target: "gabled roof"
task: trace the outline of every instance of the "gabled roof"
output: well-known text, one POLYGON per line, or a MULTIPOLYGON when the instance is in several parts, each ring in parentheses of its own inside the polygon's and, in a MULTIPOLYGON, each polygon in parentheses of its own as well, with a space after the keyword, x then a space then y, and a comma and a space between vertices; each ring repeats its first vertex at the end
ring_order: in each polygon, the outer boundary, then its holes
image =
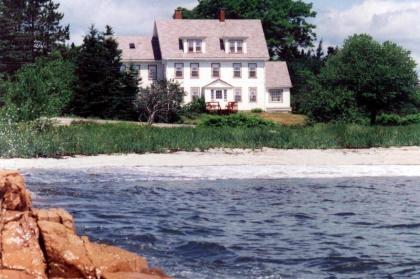
POLYGON ((159 20, 155 22, 156 34, 159 39, 162 56, 163 59, 193 59, 197 58, 218 59, 257 59, 268 60, 269 56, 266 41, 261 22, 260 20, 227 20, 223 23, 218 20, 159 20), (221 49, 220 38, 245 38, 247 45, 247 53, 236 54, 226 53, 221 49), (190 38, 203 38, 206 45, 206 53, 186 53, 179 47, 179 38, 190 38))
POLYGON ((220 79, 218 79, 204 86, 206 88, 230 88, 234 87, 230 84, 220 79))
POLYGON ((122 50, 122 61, 135 61, 137 60, 146 61, 161 60, 160 54, 159 47, 157 40, 150 37, 128 36, 119 36, 115 38, 119 45, 119 49, 122 50), (134 44, 135 49, 130 48, 130 44, 134 44))
POLYGON ((288 69, 286 62, 276 61, 269 61, 271 62, 266 62, 265 66, 266 72, 266 87, 269 88, 290 88, 293 86, 292 85, 288 69))

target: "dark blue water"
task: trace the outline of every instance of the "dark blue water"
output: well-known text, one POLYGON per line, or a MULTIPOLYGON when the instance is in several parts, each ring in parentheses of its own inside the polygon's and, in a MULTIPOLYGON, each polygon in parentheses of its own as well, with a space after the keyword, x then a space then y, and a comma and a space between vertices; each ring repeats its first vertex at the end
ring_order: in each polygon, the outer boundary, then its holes
POLYGON ((159 266, 176 278, 200 279, 247 278, 420 278, 420 178, 300 179, 262 180, 184 181, 147 181, 139 174, 72 172, 39 172, 26 172, 26 178, 30 189, 35 195, 35 204, 39 207, 65 207, 76 217, 79 233, 87 235, 94 240, 120 246, 147 257, 153 266, 159 266))

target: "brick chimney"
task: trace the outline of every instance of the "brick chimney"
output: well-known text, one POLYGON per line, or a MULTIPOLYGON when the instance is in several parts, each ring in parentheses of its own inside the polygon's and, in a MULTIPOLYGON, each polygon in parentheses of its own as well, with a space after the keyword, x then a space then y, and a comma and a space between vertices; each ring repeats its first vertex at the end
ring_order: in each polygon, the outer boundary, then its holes
POLYGON ((226 17, 225 13, 225 9, 223 8, 222 7, 219 11, 219 21, 221 22, 225 22, 226 17))
POLYGON ((179 8, 178 7, 175 11, 173 18, 177 20, 183 19, 182 10, 179 8))

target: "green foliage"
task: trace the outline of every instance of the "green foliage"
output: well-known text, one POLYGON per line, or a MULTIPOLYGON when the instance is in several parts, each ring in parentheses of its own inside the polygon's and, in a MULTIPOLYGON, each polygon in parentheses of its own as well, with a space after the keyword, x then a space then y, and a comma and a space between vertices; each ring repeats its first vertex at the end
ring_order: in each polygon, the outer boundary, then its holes
POLYGON ((0 0, 0 72, 13 73, 24 65, 35 62, 36 57, 49 55, 54 50, 64 45, 65 41, 69 39, 69 26, 62 26, 61 23, 64 15, 58 11, 60 5, 51 0, 0 0))
POLYGON ((240 127, 253 128, 270 127, 275 126, 275 123, 261 118, 256 116, 248 116, 244 114, 238 113, 239 114, 234 114, 226 116, 210 116, 200 122, 198 126, 205 127, 240 127))
POLYGON ((138 78, 133 74, 129 73, 125 73, 120 70, 122 65, 121 60, 121 52, 118 48, 118 43, 112 38, 112 29, 108 26, 105 33, 98 32, 94 27, 91 27, 89 34, 85 37, 76 60, 76 74, 77 80, 75 84, 75 95, 70 107, 70 113, 84 117, 93 117, 117 119, 133 119, 134 110, 134 106, 133 102, 138 92, 138 78))
POLYGON ((260 108, 255 108, 250 111, 253 113, 261 113, 264 111, 260 108))
POLYGON ((314 98, 321 100, 308 100, 307 111, 312 118, 319 121, 342 120, 353 120, 354 115, 362 115, 369 118, 371 123, 375 124, 378 113, 401 112, 407 104, 410 104, 412 99, 416 94, 417 77, 416 70, 416 65, 409 52, 396 44, 389 42, 381 44, 368 35, 354 35, 345 41, 343 48, 329 58, 317 78, 322 89, 312 92, 314 98), (327 105, 324 110, 321 105, 327 105))
POLYGON ((5 81, 2 87, 4 92, 2 101, 5 105, 3 108, 9 116, 13 116, 14 121, 27 121, 36 119, 42 116, 55 116, 60 115, 71 99, 73 93, 72 88, 72 84, 74 80, 74 65, 70 62, 64 60, 56 56, 55 59, 49 60, 42 58, 37 59, 35 64, 27 65, 23 67, 17 72, 12 80, 5 81))
POLYGON ((190 118, 195 116, 206 112, 206 105, 205 100, 202 96, 201 98, 194 99, 193 101, 183 106, 182 109, 181 113, 182 115, 190 118))
POLYGON ((419 124, 420 122, 420 114, 403 115, 391 114, 382 114, 378 116, 377 120, 377 124, 381 125, 392 126, 399 126, 415 124, 419 124))
POLYGON ((171 123, 178 120, 182 109, 181 104, 182 104, 185 93, 178 82, 163 80, 157 82, 149 87, 140 89, 136 103, 137 109, 140 115, 140 120, 146 120, 150 125, 156 122, 171 123))
POLYGON ((314 25, 306 21, 308 18, 312 18, 316 16, 316 12, 312 11, 312 5, 302 1, 286 0, 267 0, 263 1, 257 0, 199 0, 198 5, 191 10, 184 9, 183 12, 185 18, 196 18, 213 19, 217 18, 220 8, 226 8, 226 15, 228 19, 261 19, 268 45, 271 57, 275 57, 287 60, 293 57, 299 56, 301 48, 311 47, 315 38, 314 25))

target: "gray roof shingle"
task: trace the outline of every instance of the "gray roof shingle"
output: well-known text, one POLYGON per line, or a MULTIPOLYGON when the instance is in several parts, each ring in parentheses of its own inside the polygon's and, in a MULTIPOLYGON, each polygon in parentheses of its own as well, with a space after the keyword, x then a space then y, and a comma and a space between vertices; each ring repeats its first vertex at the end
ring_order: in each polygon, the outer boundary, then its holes
POLYGON ((156 40, 150 37, 128 36, 118 36, 114 38, 119 43, 119 49, 122 50, 122 61, 135 61, 137 60, 146 61, 161 60, 160 53, 158 43, 156 40), (134 44, 135 48, 133 49, 130 48, 130 44, 134 44))
POLYGON ((274 61, 269 61, 271 62, 266 62, 265 66, 266 72, 266 87, 269 88, 291 88, 292 84, 286 62, 274 61))
POLYGON ((194 59, 198 58, 211 59, 256 59, 269 60, 269 55, 267 45, 261 22, 260 20, 227 20, 223 23, 218 20, 159 20, 155 22, 157 34, 159 38, 161 54, 163 59, 194 59), (206 45, 206 53, 184 53, 179 46, 179 38, 197 37, 204 38, 206 45), (247 46, 247 53, 236 54, 226 53, 221 48, 219 39, 226 38, 246 38, 247 46))

